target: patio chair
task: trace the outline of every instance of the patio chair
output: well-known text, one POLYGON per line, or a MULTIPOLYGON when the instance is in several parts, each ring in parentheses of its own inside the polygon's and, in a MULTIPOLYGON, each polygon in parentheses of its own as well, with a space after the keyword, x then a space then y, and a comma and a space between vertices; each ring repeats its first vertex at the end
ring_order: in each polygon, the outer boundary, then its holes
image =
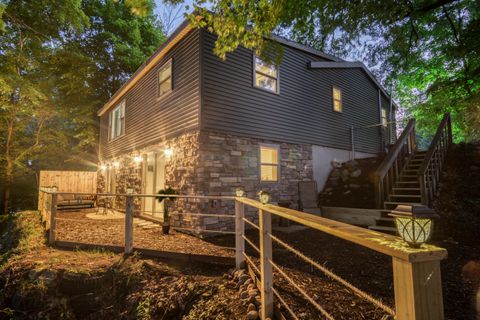
POLYGON ((317 201, 318 196, 317 189, 317 185, 316 181, 303 181, 299 183, 299 189, 298 187, 299 195, 299 210, 304 212, 313 214, 317 215, 321 215, 321 210, 318 206, 317 201))

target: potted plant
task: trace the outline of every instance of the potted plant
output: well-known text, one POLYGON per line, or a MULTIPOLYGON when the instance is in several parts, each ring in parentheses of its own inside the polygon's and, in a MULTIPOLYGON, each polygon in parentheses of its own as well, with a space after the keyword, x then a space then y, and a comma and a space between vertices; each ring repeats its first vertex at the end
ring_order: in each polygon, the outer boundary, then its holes
POLYGON ((163 216, 163 221, 162 228, 163 234, 169 234, 170 226, 170 222, 169 211, 168 202, 163 200, 168 200, 173 201, 177 198, 168 196, 169 195, 178 195, 177 191, 170 187, 167 187, 167 188, 159 190, 158 193, 162 196, 157 196, 156 198, 159 203, 163 203, 161 202, 164 201, 163 216))

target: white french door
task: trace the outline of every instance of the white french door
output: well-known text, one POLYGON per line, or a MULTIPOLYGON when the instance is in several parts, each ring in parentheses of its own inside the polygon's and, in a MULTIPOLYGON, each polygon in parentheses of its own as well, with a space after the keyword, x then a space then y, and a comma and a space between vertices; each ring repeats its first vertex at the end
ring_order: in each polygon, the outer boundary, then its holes
MULTIPOLYGON (((148 194, 156 194, 161 189, 165 188, 165 162, 163 153, 157 152, 152 152, 144 155, 143 168, 143 193, 148 194)), ((143 213, 158 218, 163 218, 163 202, 161 205, 155 198, 149 197, 145 197, 143 201, 143 213)))

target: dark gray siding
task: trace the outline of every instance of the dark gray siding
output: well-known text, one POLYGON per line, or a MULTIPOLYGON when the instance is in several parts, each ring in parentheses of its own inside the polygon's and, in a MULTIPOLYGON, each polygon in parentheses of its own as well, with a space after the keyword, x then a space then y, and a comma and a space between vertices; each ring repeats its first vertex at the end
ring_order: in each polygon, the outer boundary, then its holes
MULTIPOLYGON (((307 69, 308 61, 318 61, 322 58, 286 46, 284 56, 279 69, 280 79, 280 94, 275 94, 253 87, 252 62, 252 51, 240 47, 224 61, 213 55, 215 37, 203 30, 202 35, 203 39, 202 126, 204 130, 228 133, 242 136, 263 138, 281 142, 304 143, 346 149, 351 149, 350 126, 365 126, 379 123, 378 91, 373 82, 359 69, 307 69), (332 85, 341 87, 343 95, 343 113, 332 112, 332 85)), ((381 150, 382 142, 379 128, 355 130, 356 151, 377 152, 381 150)))
POLYGON ((131 89, 123 96, 126 100, 125 117, 125 126, 126 130, 124 135, 112 141, 108 141, 108 120, 109 112, 104 113, 100 120, 100 153, 101 159, 107 159, 181 134, 188 131, 198 129, 199 123, 200 88, 200 77, 199 30, 194 30, 189 34, 178 44, 147 74, 131 89), (173 92, 164 97, 158 98, 157 72, 160 67, 171 58, 173 62, 173 92))

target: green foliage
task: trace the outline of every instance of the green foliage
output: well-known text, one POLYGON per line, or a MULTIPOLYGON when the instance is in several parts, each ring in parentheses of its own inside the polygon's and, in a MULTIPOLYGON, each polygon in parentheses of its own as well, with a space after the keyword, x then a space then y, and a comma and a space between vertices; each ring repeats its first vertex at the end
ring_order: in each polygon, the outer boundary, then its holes
POLYGON ((358 4, 350 1, 306 0, 264 1, 198 0, 193 2, 196 11, 189 15, 191 23, 198 27, 206 27, 218 36, 214 51, 223 59, 240 45, 263 53, 269 46, 268 39, 272 33, 284 34, 295 40, 328 53, 351 59, 363 59, 384 83, 395 86, 396 97, 402 106, 407 107, 407 113, 416 116, 423 135, 432 135, 444 112, 452 112, 455 140, 467 140, 480 139, 480 43, 477 38, 480 33, 480 2, 476 0, 458 0, 406 1, 390 0, 381 2, 370 0, 358 4))
MULTIPOLYGON (((165 38, 153 12, 154 4, 153 0, 98 1, 94 0, 41 0, 37 1, 13 0, 0 4, 0 53, 0 166, 0 183, 8 208, 13 209, 24 207, 19 201, 9 201, 10 191, 14 185, 35 185, 35 172, 40 169, 94 169, 97 162, 98 119, 96 112, 134 71, 152 54, 165 38)), ((27 193, 30 200, 35 197, 27 193)))

